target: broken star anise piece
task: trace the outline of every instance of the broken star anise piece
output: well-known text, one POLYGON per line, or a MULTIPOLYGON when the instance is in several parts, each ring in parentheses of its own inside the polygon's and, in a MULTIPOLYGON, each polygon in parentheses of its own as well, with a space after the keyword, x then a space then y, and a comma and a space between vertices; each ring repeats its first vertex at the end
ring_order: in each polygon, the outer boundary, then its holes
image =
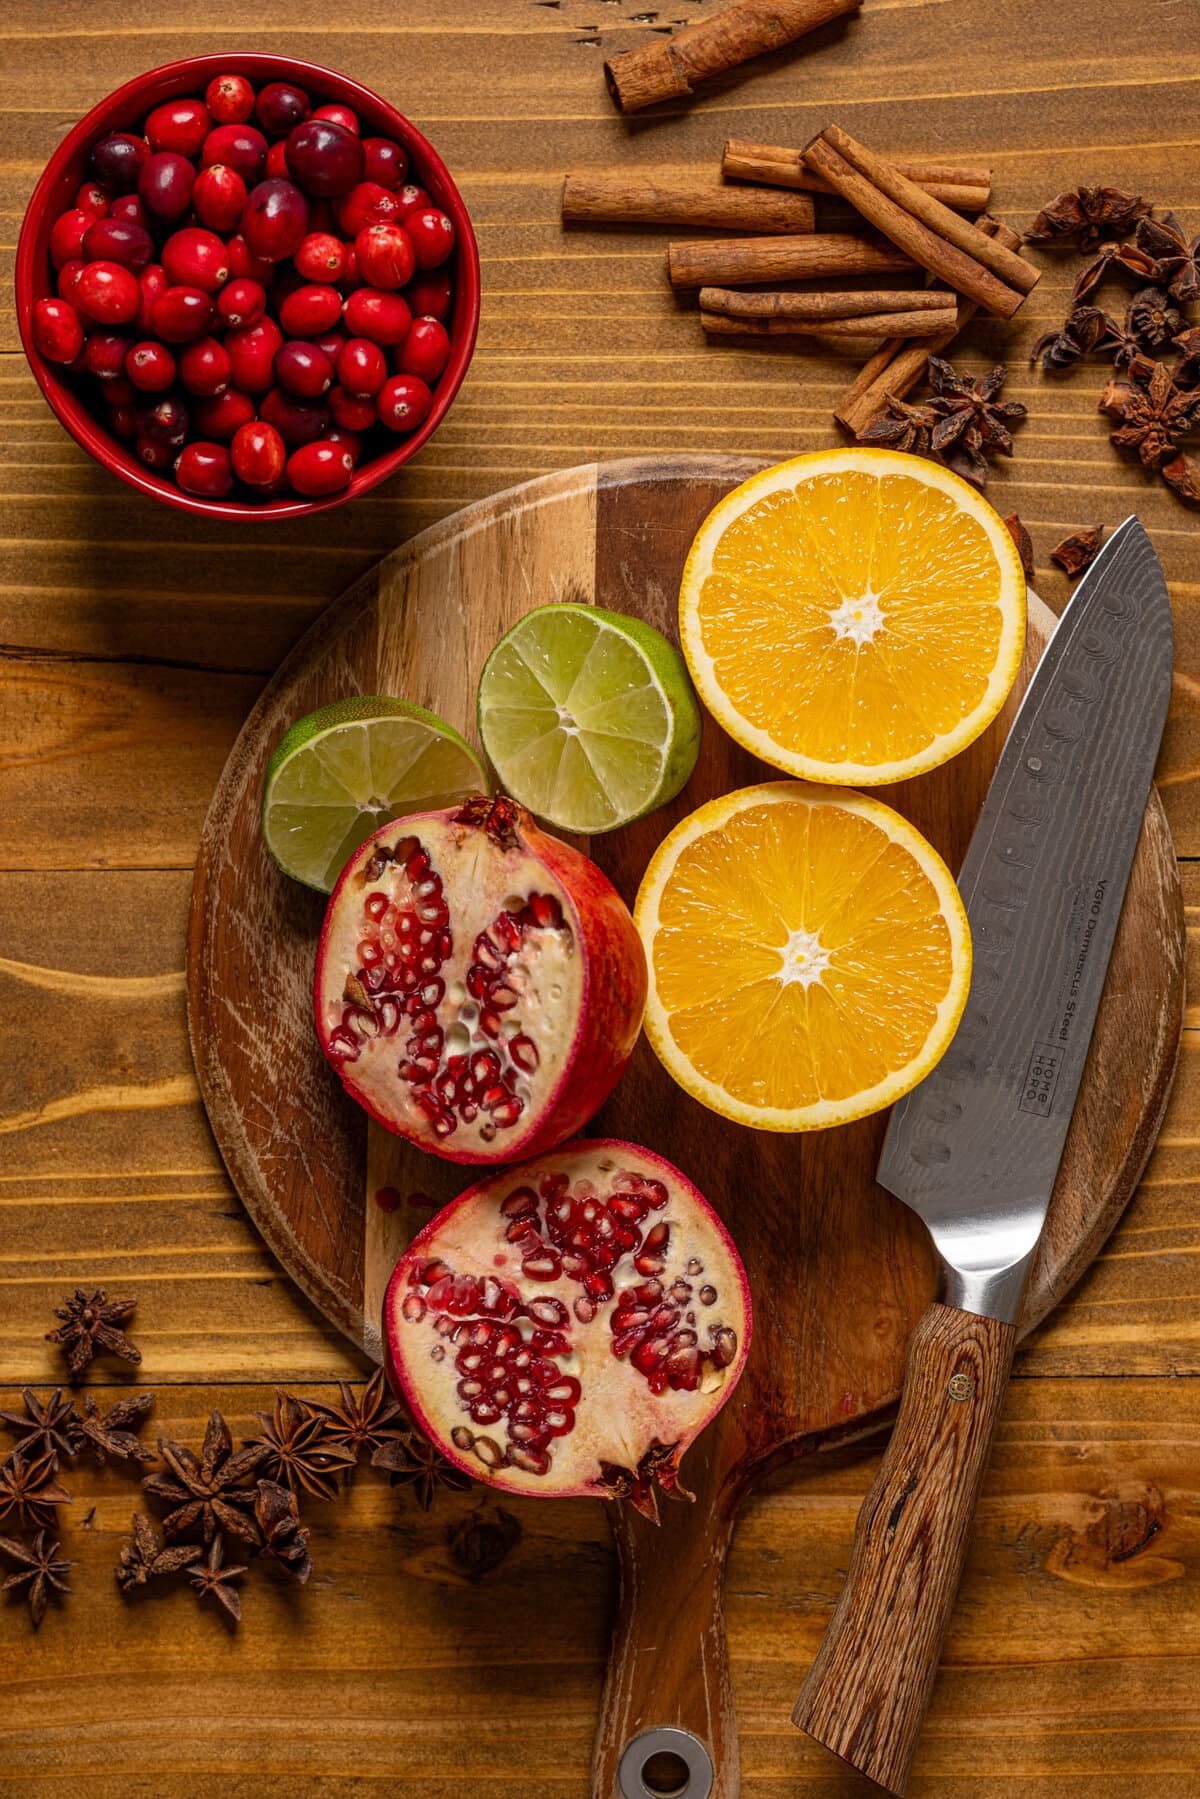
POLYGON ((72 1402, 63 1400, 61 1387, 43 1402, 29 1387, 22 1391, 23 1413, 0 1411, 0 1423, 20 1435, 13 1452, 26 1455, 49 1453, 57 1459, 74 1457, 80 1449, 79 1421, 72 1402))
POLYGON ((1092 562, 1099 550, 1102 536, 1102 527, 1098 526, 1079 530, 1067 536, 1050 552, 1050 556, 1072 578, 1080 574, 1092 562))
POLYGON ((1100 410, 1117 423, 1110 440, 1119 447, 1135 450, 1144 466, 1155 470, 1175 454, 1178 440, 1200 427, 1200 393, 1178 389, 1167 366, 1161 363, 1150 365, 1147 379, 1145 363, 1135 362, 1131 368, 1132 379, 1108 383, 1100 399, 1100 410))
MULTIPOLYGON (((309 1413, 319 1416, 324 1424, 326 1444, 347 1452, 356 1459, 364 1450, 372 1454, 385 1441, 409 1434, 411 1429, 403 1409, 392 1397, 387 1387, 384 1372, 381 1367, 374 1372, 359 1395, 346 1382, 339 1382, 339 1403, 305 1399, 303 1403, 309 1413)), ((353 1475, 353 1466, 346 1469, 344 1479, 348 1485, 353 1475)))
POLYGON ((1003 521, 1017 549, 1026 579, 1032 582, 1035 572, 1033 547, 1030 533, 1016 512, 1006 515, 1003 521))
POLYGON ((1182 332, 1173 339, 1174 346, 1181 351, 1183 359, 1174 371, 1174 379, 1177 387, 1183 390, 1190 390, 1200 385, 1200 326, 1195 326, 1182 332))
POLYGON ((937 416, 926 404, 910 404, 889 394, 887 398, 887 410, 869 422, 857 435, 857 443, 885 447, 926 457, 930 454, 932 430, 937 416))
POLYGON ((1102 246, 1098 255, 1078 276, 1072 290, 1071 305, 1076 307, 1093 292, 1111 272, 1120 272, 1144 283, 1156 280, 1156 265, 1152 257, 1134 243, 1117 245, 1108 242, 1102 246))
POLYGON ((60 1327, 46 1334, 45 1340, 60 1345, 66 1351, 70 1380, 77 1381, 97 1353, 106 1351, 134 1364, 140 1363, 142 1354, 120 1326, 132 1316, 138 1302, 134 1298, 109 1299, 105 1289, 99 1288, 90 1296, 81 1288, 54 1310, 56 1317, 63 1321, 60 1327))
POLYGON ((234 1578, 245 1573, 248 1569, 243 1565, 224 1565, 224 1539, 218 1534, 213 1540, 206 1560, 189 1568, 189 1579, 201 1597, 210 1596, 215 1597, 235 1621, 240 1622, 242 1613, 240 1592, 231 1583, 234 1578))
POLYGON ((17 1564, 17 1571, 7 1576, 0 1585, 4 1589, 17 1589, 28 1583, 27 1600, 34 1628, 39 1628, 46 1612, 50 1589, 66 1593, 69 1589, 65 1576, 73 1563, 58 1556, 59 1542, 49 1542, 47 1530, 41 1529, 31 1546, 0 1536, 0 1551, 17 1564))
POLYGON ((295 1491, 303 1489, 315 1497, 330 1500, 337 1496, 339 1474, 355 1466, 356 1454, 336 1443, 328 1433, 325 1419, 290 1394, 277 1389, 273 1414, 258 1414, 262 1430, 259 1436, 248 1441, 248 1447, 258 1448, 263 1471, 295 1491))
POLYGON ((234 1452, 230 1432, 219 1411, 214 1411, 208 1424, 200 1457, 184 1445, 159 1438, 159 1451, 169 1471, 143 1478, 143 1490, 173 1507, 162 1523, 166 1536, 173 1539, 197 1529, 208 1545, 222 1528, 245 1542, 258 1544, 258 1529, 250 1513, 255 1499, 254 1489, 240 1484, 256 1471, 266 1452, 259 1446, 248 1446, 234 1452))
POLYGON ((935 395, 930 405, 939 419, 933 429, 931 447, 936 454, 945 458, 947 464, 981 489, 987 482, 989 459, 996 453, 1011 455, 1014 447, 1008 425, 1021 423, 1028 409, 1020 402, 1002 402, 999 396, 1008 371, 1005 364, 998 365, 979 378, 959 374, 950 363, 936 356, 929 359, 929 379, 935 395))
POLYGON ((313 1565, 308 1550, 309 1531, 301 1524, 296 1497, 290 1488, 274 1482, 263 1480, 258 1483, 255 1511, 263 1542, 262 1554, 279 1560, 302 1584, 308 1580, 313 1565))
POLYGON ((1041 358, 1043 370, 1048 373, 1064 370, 1098 347, 1107 334, 1111 322, 1099 307, 1077 305, 1057 329, 1045 333, 1034 346, 1030 360, 1035 364, 1041 358))
POLYGON ((1174 299, 1184 302, 1200 299, 1200 235, 1188 240, 1178 219, 1170 211, 1160 220, 1144 218, 1139 222, 1136 238, 1137 246, 1153 260, 1153 281, 1166 288, 1174 299))
POLYGON ((1200 505, 1200 461, 1180 453, 1162 466, 1161 473, 1164 479, 1181 498, 1190 503, 1200 505))
POLYGON ((17 1452, 0 1466, 0 1519, 14 1517, 28 1527, 53 1527, 56 1506, 69 1502, 70 1494, 57 1479, 57 1459, 53 1452, 47 1451, 31 1458, 17 1452))
POLYGON ((383 1444, 371 1457, 371 1465, 388 1471, 391 1486, 407 1485, 412 1488, 416 1501, 422 1510, 428 1511, 439 1487, 451 1491, 467 1491, 472 1485, 470 1477, 446 1460, 423 1435, 413 1430, 408 1438, 395 1438, 383 1444))
POLYGON ((1041 210, 1024 236, 1026 243, 1064 245, 1075 243, 1084 251, 1104 237, 1119 237, 1150 211, 1149 204, 1140 197, 1111 186, 1082 186, 1076 190, 1061 194, 1041 210))
POLYGON ((164 1547, 146 1516, 135 1512, 132 1520, 133 1538, 121 1544, 115 1576, 122 1590, 128 1592, 147 1584, 151 1578, 176 1572, 190 1565, 203 1555, 200 1545, 177 1545, 164 1547))
POLYGON ((148 1393, 119 1399, 103 1414, 89 1392, 85 1399, 85 1416, 79 1423, 81 1446, 89 1448, 98 1465, 104 1466, 108 1455, 145 1464, 155 1461, 155 1455, 140 1442, 134 1431, 153 1405, 154 1394, 148 1393))
POLYGON ((1133 297, 1128 310, 1126 323, 1127 329, 1144 348, 1161 349, 1183 331, 1185 321, 1178 307, 1172 304, 1170 297, 1163 288, 1152 284, 1143 288, 1133 297))

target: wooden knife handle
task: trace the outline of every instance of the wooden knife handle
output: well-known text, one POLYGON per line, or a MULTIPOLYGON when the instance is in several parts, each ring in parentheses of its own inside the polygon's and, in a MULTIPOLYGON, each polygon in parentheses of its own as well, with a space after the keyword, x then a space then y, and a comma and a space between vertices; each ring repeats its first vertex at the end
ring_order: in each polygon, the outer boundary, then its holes
POLYGON ((925 1714, 960 1579, 995 1427, 1003 1402, 1015 1344, 1015 1326, 935 1303, 923 1315, 911 1340, 900 1411, 883 1463, 859 1513, 847 1577, 830 1623, 792 1714, 794 1723, 888 1792, 902 1795, 925 1714))

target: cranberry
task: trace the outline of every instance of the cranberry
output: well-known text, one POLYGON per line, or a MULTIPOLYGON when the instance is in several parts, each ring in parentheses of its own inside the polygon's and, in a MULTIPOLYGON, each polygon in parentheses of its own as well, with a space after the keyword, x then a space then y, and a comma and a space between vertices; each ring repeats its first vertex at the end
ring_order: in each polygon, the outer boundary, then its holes
POLYGON ((145 209, 139 196, 135 193, 117 196, 109 207, 107 216, 113 219, 119 219, 125 222, 147 227, 147 219, 145 209))
POLYGON ((108 422, 109 429, 115 436, 125 439, 133 438, 136 434, 136 422, 132 409, 126 405, 119 403, 110 407, 108 422))
POLYGON ((342 314, 342 297, 332 285, 310 284, 298 288, 283 299, 278 308, 279 321, 285 333, 291 337, 314 339, 340 321, 342 314))
POLYGON ((112 197, 108 189, 95 181, 85 180, 77 191, 73 204, 74 208, 89 213, 95 218, 101 218, 107 214, 112 197))
POLYGON ((364 157, 364 177, 369 182, 378 184, 393 192, 403 183, 408 172, 408 156, 403 147, 388 138, 371 136, 363 141, 364 157))
POLYGON ((339 356, 347 340, 346 335, 340 331, 330 331, 312 339, 316 347, 321 350, 335 367, 339 356))
POLYGON ((273 264, 251 253, 244 237, 239 232, 227 240, 226 247, 229 257, 231 276, 236 277, 250 277, 264 286, 273 278, 273 264))
POLYGON ((444 370, 450 354, 450 339, 444 327, 436 318, 416 318, 397 354, 396 365, 398 372, 416 375, 432 386, 444 370))
POLYGON ((360 434, 353 430, 335 426, 327 432, 323 442, 343 446, 350 454, 356 467, 362 455, 362 439, 360 434))
POLYGON ((154 340, 145 340, 133 345, 125 358, 125 368, 129 378, 135 387, 142 391, 158 393, 165 391, 175 383, 177 369, 176 359, 165 345, 154 340))
POLYGON ((264 171, 265 177, 278 178, 289 178, 290 172, 287 160, 285 140, 280 139, 272 143, 268 151, 264 171))
POLYGON ((233 488, 233 473, 229 451, 224 445, 197 441, 186 445, 175 462, 175 477, 184 491, 197 496, 211 498, 224 498, 233 488))
POLYGON ((352 243, 346 246, 346 268, 341 284, 346 291, 350 291, 359 285, 359 277, 357 257, 352 243))
POLYGON ((320 438, 329 427, 330 415, 328 407, 320 403, 309 403, 288 395, 274 387, 264 398, 260 406, 260 417, 276 427, 288 448, 295 448, 320 438))
POLYGON ((408 214, 405 221, 405 228, 411 239, 417 267, 423 271, 434 269, 446 261, 454 248, 455 234, 452 222, 446 214, 436 207, 427 207, 408 214))
POLYGON ((259 92, 255 106, 255 115, 262 128, 272 136, 282 137, 309 116, 311 109, 310 97, 301 89, 287 82, 271 82, 259 92))
POLYGON ((232 387, 217 395, 198 397, 194 410, 194 420, 197 431, 205 440, 230 441, 241 427, 255 418, 254 402, 248 397, 232 387))
POLYGON ((105 401, 110 405, 131 406, 134 398, 134 387, 125 372, 106 378, 103 394, 105 401))
POLYGON ((140 171, 150 154, 150 147, 144 138, 125 133, 111 133, 93 145, 90 157, 91 172, 97 180, 115 194, 124 194, 134 191, 138 186, 140 171))
POLYGON ((273 485, 283 473, 287 457, 286 447, 278 430, 268 422, 255 421, 243 424, 234 435, 230 450, 233 469, 238 479, 250 486, 259 487, 273 485))
POLYGON ((315 197, 333 197, 347 194, 362 178, 364 163, 363 147, 356 134, 340 123, 314 117, 295 127, 286 139, 286 158, 289 172, 307 193, 315 197))
POLYGON ((171 466, 176 454, 177 447, 142 433, 138 437, 135 447, 135 453, 140 461, 154 472, 166 472, 171 466))
POLYGON ((147 334, 153 329, 152 316, 154 303, 166 292, 170 284, 161 264, 152 263, 138 275, 140 298, 139 310, 135 322, 139 332, 147 334))
POLYGON ((102 324, 117 325, 129 322, 137 316, 141 300, 141 293, 137 279, 130 270, 113 261, 100 260, 87 263, 77 279, 73 292, 73 301, 84 314, 102 324))
POLYGON ((320 120, 326 120, 339 124, 357 136, 360 129, 358 117, 350 107, 340 103, 327 103, 315 109, 310 117, 320 120))
POLYGON ((248 190, 244 181, 233 167, 219 163, 211 165, 199 174, 194 186, 192 199, 196 215, 204 226, 219 232, 230 232, 238 226, 248 190))
POLYGON ((302 446, 293 451, 287 462, 286 469, 288 482, 297 492, 307 497, 321 497, 342 491, 348 485, 354 469, 354 458, 345 446, 318 440, 302 446))
POLYGON ((187 406, 175 395, 166 395, 157 401, 154 405, 139 412, 138 417, 142 435, 164 443, 177 449, 186 441, 190 428, 190 418, 187 406))
POLYGON ((32 318, 32 333, 35 345, 43 358, 58 363, 71 363, 83 348, 84 337, 82 323, 72 303, 62 299, 44 298, 36 301, 32 318))
POLYGON ((317 399, 328 393, 334 382, 334 367, 330 360, 313 344, 300 341, 284 343, 275 355, 273 367, 276 382, 290 394, 306 399, 317 399))
POLYGON ((179 374, 182 387, 191 394, 207 397, 218 395, 229 387, 232 371, 232 359, 222 343, 209 335, 188 345, 179 358, 179 374))
POLYGON ((49 245, 50 255, 56 269, 60 268, 68 261, 81 257, 83 240, 94 221, 93 215, 78 208, 73 208, 61 214, 55 221, 50 234, 49 245))
POLYGON ((198 155, 211 128, 212 121, 206 108, 198 99, 184 98, 165 102, 151 111, 144 122, 144 132, 153 152, 170 151, 192 159, 198 155))
POLYGON ((224 242, 213 231, 190 225, 174 232, 163 245, 161 259, 167 274, 173 283, 196 288, 208 293, 215 293, 230 277, 229 257, 224 242))
POLYGON ((244 123, 229 123, 216 126, 205 140, 201 153, 202 167, 208 167, 220 163, 232 167, 248 185, 258 180, 262 172, 267 154, 267 140, 254 126, 244 123))
POLYGON ((247 277, 242 277, 229 282, 222 290, 216 303, 221 318, 227 325, 237 328, 257 324, 265 314, 266 294, 262 284, 247 277))
POLYGON ((392 430, 406 433, 415 429, 426 417, 432 403, 432 394, 426 383, 416 375, 398 374, 389 379, 381 390, 377 400, 377 410, 380 420, 392 430))
POLYGON ((56 286, 58 298, 71 300, 76 279, 86 265, 81 258, 73 258, 62 265, 57 275, 56 286))
POLYGON ((137 273, 148 265, 155 249, 150 233, 142 226, 107 217, 96 218, 85 234, 83 242, 83 255, 89 260, 108 260, 116 262, 137 273))
POLYGON ((381 347, 365 338, 349 339, 340 354, 337 363, 337 375, 343 391, 352 398, 372 397, 379 391, 388 375, 387 361, 381 347))
POLYGON ((341 239, 327 232, 309 232, 295 252, 294 263, 298 273, 308 282, 336 282, 344 276, 347 260, 347 247, 341 239))
POLYGON ((409 214, 422 208, 428 207, 432 204, 431 197, 426 190, 416 184, 408 183, 401 187, 395 197, 401 222, 407 219, 409 214))
POLYGON ((352 335, 364 337, 377 344, 387 347, 402 342, 410 327, 412 315, 404 299, 397 293, 359 288, 348 297, 344 310, 345 323, 352 335))
POLYGON ((396 196, 385 187, 373 181, 361 181, 341 199, 336 211, 339 227, 348 238, 355 238, 361 230, 374 223, 398 221, 400 217, 400 205, 396 196))
POLYGON ((147 209, 159 220, 172 222, 183 217, 189 209, 196 173, 191 161, 176 152, 164 151, 150 156, 139 174, 138 193, 147 209))
POLYGON ((243 76, 236 74, 215 76, 206 89, 205 101, 209 114, 219 124, 241 124, 250 118, 254 105, 254 91, 249 81, 243 76))
POLYGON ((279 328, 271 318, 264 317, 257 325, 228 331, 224 341, 231 358, 233 386, 246 393, 265 393, 272 383, 274 358, 283 341, 279 328))
POLYGON ((99 331, 89 335, 84 344, 84 365, 89 373, 105 381, 121 377, 124 371, 126 359, 132 341, 127 334, 99 331))
POLYGON ((308 204, 300 189, 291 180, 271 178, 261 182, 250 191, 242 216, 241 229, 251 253, 272 263, 291 257, 307 233, 308 221, 308 204))
POLYGON ((329 394, 330 410, 337 428, 359 432, 369 429, 378 420, 373 398, 358 398, 347 394, 339 384, 329 394))
POLYGON ((444 270, 439 272, 421 273, 406 288, 404 296, 414 316, 431 317, 444 321, 451 311, 453 292, 450 274, 444 270))
POLYGON ((204 335, 212 322, 213 304, 211 297, 198 288, 177 284, 169 286, 153 304, 151 317, 154 333, 167 343, 183 343, 192 341, 204 335))
POLYGON ((405 230, 395 223, 379 223, 367 227, 356 236, 355 247, 360 275, 365 282, 374 287, 389 290, 403 287, 413 274, 415 266, 414 246, 405 230))

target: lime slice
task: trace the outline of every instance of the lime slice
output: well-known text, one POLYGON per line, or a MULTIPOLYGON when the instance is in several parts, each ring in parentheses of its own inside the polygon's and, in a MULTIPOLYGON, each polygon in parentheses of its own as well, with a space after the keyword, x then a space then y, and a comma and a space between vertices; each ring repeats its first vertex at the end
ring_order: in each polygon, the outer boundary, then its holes
POLYGON ((478 758, 462 737, 434 713, 398 699, 367 696, 336 702, 304 717, 291 726, 270 757, 262 792, 262 831, 268 849, 284 873, 323 892, 331 891, 347 860, 373 830, 398 817, 455 804, 470 794, 489 791, 488 778, 478 758))
POLYGON ((512 627, 491 653, 481 676, 478 704, 479 731, 484 747, 505 790, 537 816, 565 830, 595 835, 615 829, 662 804, 678 792, 692 772, 699 750, 701 715, 682 656, 659 631, 642 621, 584 604, 552 604, 533 610, 512 627))

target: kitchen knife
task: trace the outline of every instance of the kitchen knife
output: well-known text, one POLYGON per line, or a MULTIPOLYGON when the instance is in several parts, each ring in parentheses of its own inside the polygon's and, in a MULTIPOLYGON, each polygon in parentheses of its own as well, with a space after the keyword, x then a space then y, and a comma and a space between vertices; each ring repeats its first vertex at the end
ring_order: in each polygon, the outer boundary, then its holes
POLYGON ((846 1583, 793 1713, 793 1722, 887 1791, 902 1794, 935 1676, 1012 1360, 1026 1278, 1045 1219, 1081 1078, 1165 721, 1171 684, 1173 637, 1167 588, 1157 558, 1141 523, 1132 516, 1118 528, 1077 588, 1031 679, 1001 755, 958 880, 973 932, 974 962, 969 998, 952 1045, 938 1067, 892 1110, 877 1179, 925 1220, 941 1259, 942 1293, 920 1320, 911 1340, 899 1416, 880 1469, 859 1513, 846 1583))

